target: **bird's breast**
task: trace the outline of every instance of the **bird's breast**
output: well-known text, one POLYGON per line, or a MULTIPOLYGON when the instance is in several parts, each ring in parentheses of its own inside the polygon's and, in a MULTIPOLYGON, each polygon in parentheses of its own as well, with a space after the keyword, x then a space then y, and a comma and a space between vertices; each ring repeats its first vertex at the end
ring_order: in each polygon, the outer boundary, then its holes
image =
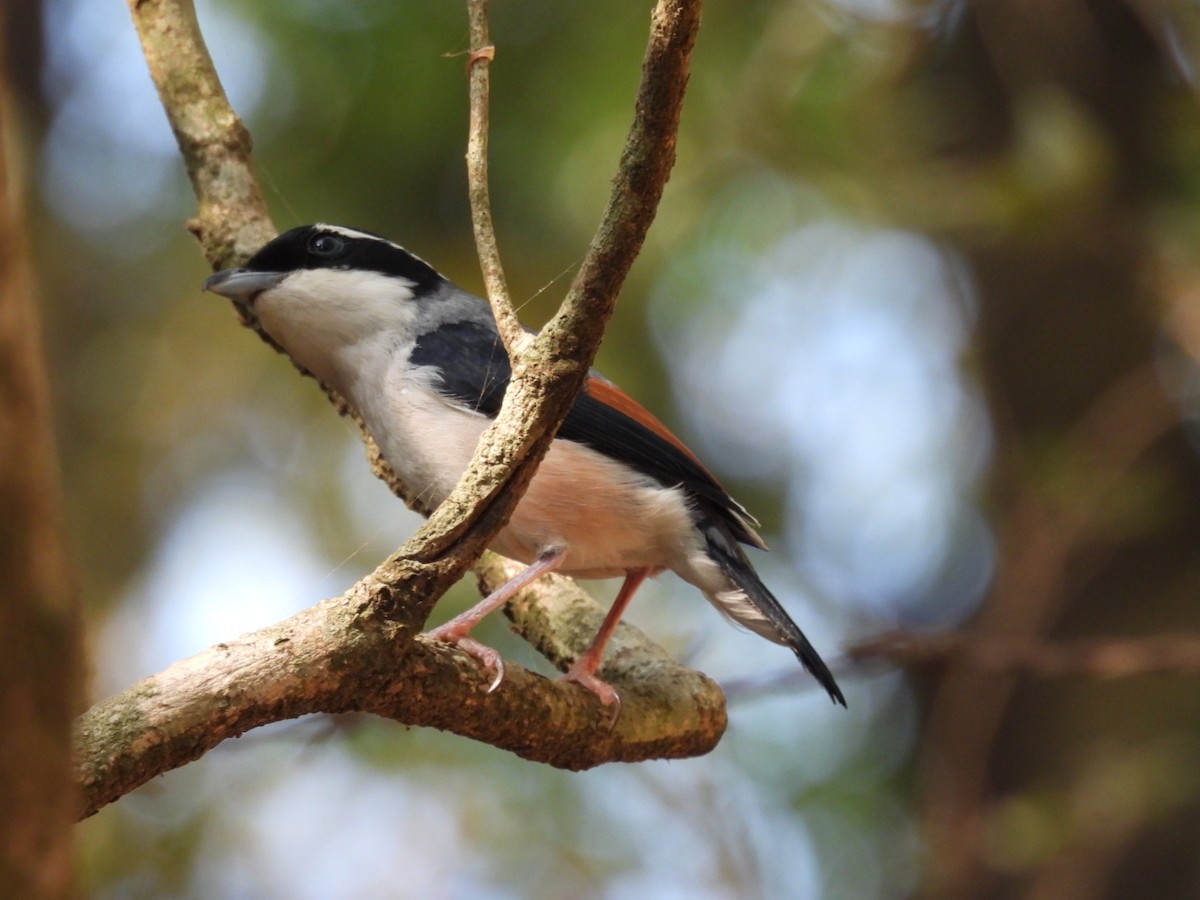
MULTIPOLYGON (((562 571, 582 577, 614 577, 639 568, 672 568, 696 548, 699 539, 683 489, 664 485, 578 442, 555 440, 508 523, 490 546, 498 553, 528 563, 549 546, 564 545, 569 549, 562 571)), ((409 372, 396 374, 387 389, 352 398, 387 461, 408 489, 431 509, 443 501, 461 477, 490 418, 448 403, 430 384, 409 372)))
POLYGON ((417 496, 424 506, 432 509, 442 502, 457 483, 468 464, 480 437, 490 421, 487 417, 448 404, 426 380, 409 371, 395 373, 385 389, 368 396, 354 396, 354 401, 384 457, 410 492, 417 496))
POLYGON ((586 578, 616 577, 634 569, 673 569, 699 542, 685 493, 679 487, 666 487, 584 445, 569 441, 555 440, 508 524, 492 545, 499 554, 530 561, 545 547, 561 544, 569 548, 562 571, 586 578))

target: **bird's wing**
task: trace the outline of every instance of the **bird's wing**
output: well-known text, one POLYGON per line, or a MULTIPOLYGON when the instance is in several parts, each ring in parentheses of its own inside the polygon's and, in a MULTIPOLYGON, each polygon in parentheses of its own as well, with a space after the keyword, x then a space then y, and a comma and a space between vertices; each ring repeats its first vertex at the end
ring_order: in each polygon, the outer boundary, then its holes
POLYGON ((433 368, 440 378, 440 385, 435 378, 434 387, 451 402, 493 419, 498 413, 511 375, 510 363, 498 333, 492 323, 468 320, 441 324, 434 330, 422 334, 417 340, 409 359, 410 365, 433 368))
MULTIPOLYGON (((738 540, 765 549, 748 512, 730 496, 701 462, 657 418, 610 381, 593 371, 558 432, 557 438, 578 442, 621 462, 667 486, 679 486, 730 524, 738 540)), ((492 418, 500 408, 511 374, 508 358, 492 322, 463 321, 445 324, 419 338, 409 360, 413 365, 434 367, 441 379, 434 387, 450 401, 492 418)))

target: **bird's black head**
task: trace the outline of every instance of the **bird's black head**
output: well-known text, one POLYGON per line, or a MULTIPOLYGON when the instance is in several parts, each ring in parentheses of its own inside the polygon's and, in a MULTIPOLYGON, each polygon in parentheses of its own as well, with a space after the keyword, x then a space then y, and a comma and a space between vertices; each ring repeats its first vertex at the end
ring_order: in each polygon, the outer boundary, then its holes
POLYGON ((411 282, 417 295, 428 295, 446 280, 433 268, 395 243, 375 234, 327 224, 314 224, 294 228, 280 235, 261 248, 247 263, 245 268, 251 271, 284 273, 303 269, 349 269, 374 272, 403 278, 411 282))

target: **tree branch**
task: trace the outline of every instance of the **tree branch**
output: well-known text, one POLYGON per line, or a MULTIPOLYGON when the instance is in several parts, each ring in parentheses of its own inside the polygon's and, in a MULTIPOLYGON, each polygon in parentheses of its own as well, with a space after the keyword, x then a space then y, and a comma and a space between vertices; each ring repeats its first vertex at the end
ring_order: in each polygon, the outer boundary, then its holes
MULTIPOLYGON (((222 740, 256 725, 313 711, 369 710, 411 724, 434 724, 557 766, 580 768, 606 760, 701 753, 714 745, 724 728, 723 698, 710 680, 665 663, 662 652, 627 629, 604 675, 624 687, 622 721, 610 735, 608 713, 589 694, 524 673, 513 665, 500 691, 484 694, 485 675, 470 656, 415 640, 437 598, 460 576, 504 524, 586 376, 625 276, 643 242, 674 159, 674 141, 699 14, 696 0, 661 0, 654 12, 634 119, 601 227, 558 315, 516 358, 512 383, 496 421, 485 433, 464 479, 411 540, 348 593, 261 633, 210 649, 98 706, 84 717, 78 731, 80 780, 90 797, 84 809, 90 812, 157 773, 191 761, 222 740)), ((188 0, 129 0, 130 9, 200 205, 191 226, 213 266, 237 265, 274 234, 251 162, 249 136, 224 98, 188 0)), ((574 630, 558 661, 575 656, 588 643, 583 630, 596 628, 598 611, 577 597, 571 604, 574 630)), ((411 505, 419 505, 390 472, 367 433, 362 433, 377 472, 411 505)), ((516 615, 536 617, 537 603, 516 604, 516 615)), ((325 389, 340 412, 354 416, 343 399, 325 389)))
MULTIPOLYGON (((280 623, 205 650, 93 707, 78 723, 80 816, 86 816, 160 774, 198 758, 222 741, 268 723, 312 713, 369 712, 413 726, 430 726, 486 742, 530 760, 577 771, 607 762, 686 757, 710 751, 725 728, 724 698, 719 687, 705 676, 682 667, 629 626, 622 626, 614 639, 624 711, 614 728, 606 716, 596 717, 592 697, 565 682, 549 680, 513 663, 507 663, 505 681, 490 695, 475 660, 459 650, 420 638, 406 643, 401 625, 378 611, 386 605, 387 574, 374 573, 339 597, 327 600, 280 623)), ((568 607, 586 598, 570 579, 555 578, 537 594, 551 596, 553 607, 568 607)), ((543 600, 526 590, 514 602, 540 609, 543 600)), ((489 554, 488 569, 498 575, 511 564, 489 554)), ((593 609, 592 621, 579 624, 582 628, 599 626, 600 613, 593 609)))
MULTIPOLYGON (((1133 638, 1096 638, 1049 642, 1021 638, 963 632, 922 632, 892 631, 855 643, 829 665, 836 675, 849 672, 866 673, 872 661, 912 670, 955 668, 981 675, 1044 678, 1076 677, 1112 679, 1161 674, 1187 677, 1200 674, 1200 634, 1162 634, 1133 638)), ((771 673, 753 675, 722 682, 722 687, 729 701, 803 691, 816 687, 808 674, 791 667, 771 673)))
POLYGON ((477 253, 488 295, 501 337, 511 361, 515 361, 518 353, 529 339, 520 322, 511 300, 501 262, 492 217, 489 188, 488 155, 490 82, 490 64, 496 53, 490 42, 487 14, 488 0, 467 0, 470 29, 470 52, 468 63, 470 110, 467 161, 469 198, 477 253))
POLYGON ((188 0, 127 0, 149 70, 177 142, 198 202, 198 212, 188 227, 201 243, 206 258, 217 268, 239 265, 278 233, 271 221, 252 161, 250 135, 229 104, 200 33, 193 4, 188 0))
POLYGON ((877 657, 904 667, 956 665, 976 671, 1048 678, 1070 676, 1116 678, 1155 674, 1194 675, 1200 673, 1200 635, 1164 634, 1135 638, 1094 638, 1047 643, 1032 639, 995 635, 985 636, 957 633, 918 634, 903 632, 891 632, 856 644, 847 650, 846 656, 856 663, 877 657))

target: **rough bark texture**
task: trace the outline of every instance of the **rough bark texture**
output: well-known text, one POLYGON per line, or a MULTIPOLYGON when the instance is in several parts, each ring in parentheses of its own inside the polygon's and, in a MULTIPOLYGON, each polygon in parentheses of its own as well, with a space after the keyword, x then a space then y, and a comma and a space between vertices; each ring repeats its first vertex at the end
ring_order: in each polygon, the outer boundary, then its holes
MULTIPOLYGON (((719 687, 701 674, 680 666, 626 625, 614 639, 615 672, 623 697, 623 714, 613 728, 607 715, 597 716, 593 700, 574 686, 545 678, 514 664, 506 664, 506 677, 495 693, 486 693, 490 679, 467 654, 435 642, 405 640, 404 626, 380 612, 384 581, 372 575, 342 596, 325 601, 277 625, 211 647, 93 707, 78 723, 79 780, 83 788, 78 814, 86 816, 156 776, 198 758, 222 741, 257 726, 310 713, 371 712, 409 725, 434 727, 484 741, 528 759, 576 771, 608 762, 699 755, 715 746, 725 727, 724 699, 719 687)), ((535 596, 527 592, 515 601, 542 609, 548 601, 553 628, 563 628, 564 618, 554 613, 590 601, 570 579, 554 579, 535 596)), ((503 578, 514 564, 491 556, 485 565, 489 578, 503 578)), ((569 647, 574 634, 551 645, 569 647)))

